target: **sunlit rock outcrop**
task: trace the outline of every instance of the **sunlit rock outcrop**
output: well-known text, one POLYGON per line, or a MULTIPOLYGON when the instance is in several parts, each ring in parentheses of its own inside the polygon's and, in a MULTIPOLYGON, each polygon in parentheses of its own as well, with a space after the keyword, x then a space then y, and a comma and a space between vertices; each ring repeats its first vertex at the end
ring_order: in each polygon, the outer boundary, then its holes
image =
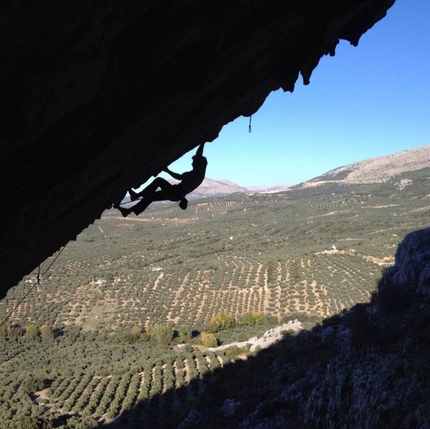
POLYGON ((415 231, 407 235, 397 248, 395 259, 395 265, 387 269, 379 285, 378 303, 381 308, 390 311, 395 311, 406 305, 408 301, 430 296, 430 227, 426 229, 415 231))
POLYGON ((333 54, 340 38, 357 45, 361 35, 383 16, 395 0, 339 0, 232 1, 228 2, 200 1, 175 2, 164 0, 95 2, 84 0, 31 3, 18 0, 0 5, 0 106, 1 110, 0 161, 0 189, 2 202, 0 239, 1 297, 26 274, 72 239, 124 195, 129 186, 138 186, 167 165, 201 143, 214 140, 223 126, 241 115, 249 116, 258 109, 270 92, 279 88, 291 92, 300 73, 307 84, 322 55, 333 54))

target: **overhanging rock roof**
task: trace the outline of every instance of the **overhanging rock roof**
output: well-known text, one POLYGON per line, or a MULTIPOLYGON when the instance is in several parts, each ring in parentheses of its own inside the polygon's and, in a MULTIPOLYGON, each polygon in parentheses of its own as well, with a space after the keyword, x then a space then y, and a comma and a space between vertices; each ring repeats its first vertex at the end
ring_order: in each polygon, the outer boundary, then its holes
POLYGON ((271 91, 281 88, 291 92, 300 72, 306 84, 323 54, 334 54, 339 39, 345 39, 356 45, 361 35, 383 16, 395 0, 238 0, 234 1, 188 0, 105 1, 63 0, 35 5, 20 0, 0 5, 0 105, 1 109, 0 160, 0 189, 2 200, 0 241, 1 297, 25 275, 82 231, 116 201, 120 200, 130 186, 138 186, 173 161, 202 142, 215 140, 222 126, 241 115, 249 116, 258 109, 271 91))

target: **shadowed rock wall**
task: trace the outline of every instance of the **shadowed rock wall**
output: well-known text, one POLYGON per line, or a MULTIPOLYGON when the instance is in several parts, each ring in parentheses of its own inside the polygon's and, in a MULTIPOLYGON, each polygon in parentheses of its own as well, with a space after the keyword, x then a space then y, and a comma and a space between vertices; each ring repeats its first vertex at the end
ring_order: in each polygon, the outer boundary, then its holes
POLYGON ((2 2, 0 6, 0 155, 0 191, 2 199, 0 241, 1 297, 26 274, 82 231, 116 201, 120 200, 130 186, 136 187, 198 144, 215 139, 223 125, 242 115, 249 116, 257 110, 270 92, 279 88, 292 92, 300 72, 306 84, 322 55, 334 52, 340 37, 356 45, 360 36, 384 15, 395 0, 269 0, 203 1, 131 0, 31 2, 18 0, 2 2))

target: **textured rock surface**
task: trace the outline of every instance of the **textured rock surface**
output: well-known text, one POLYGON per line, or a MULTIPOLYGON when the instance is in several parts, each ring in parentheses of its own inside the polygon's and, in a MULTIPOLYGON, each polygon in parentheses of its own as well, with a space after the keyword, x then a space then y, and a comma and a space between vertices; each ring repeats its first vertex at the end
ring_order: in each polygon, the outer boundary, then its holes
POLYGON ((119 200, 130 186, 137 186, 159 172, 162 168, 202 142, 214 140, 223 125, 242 115, 250 115, 258 109, 271 91, 280 88, 292 90, 300 72, 306 84, 322 55, 334 52, 340 37, 357 45, 360 36, 384 15, 395 0, 305 0, 169 1, 165 0, 121 1, 62 0, 38 4, 20 1, 1 3, 0 10, 0 106, 1 110, 0 161, 0 189, 2 200, 0 243, 1 297, 27 273, 83 230, 114 202, 119 200))
POLYGON ((426 297, 430 297, 430 227, 426 229, 415 231, 407 235, 397 248, 395 260, 395 265, 387 269, 379 285, 380 305, 384 308, 391 310, 395 310, 402 307, 409 301, 421 296, 426 297))
MULTIPOLYGON (((220 381, 228 395, 228 402, 203 401, 193 410, 201 415, 200 427, 208 428, 272 429, 277 428, 362 429, 385 428, 426 429, 430 427, 430 385, 428 381, 430 370, 430 302, 428 290, 430 227, 407 235, 398 247, 395 265, 385 272, 376 296, 367 304, 358 304, 348 311, 325 320, 311 330, 303 330, 294 336, 290 336, 254 356, 248 356, 247 363, 240 367, 224 368, 220 381), (402 306, 380 305, 392 293, 397 299, 399 287, 402 306), (243 377, 243 383, 237 378, 239 372, 243 377), (229 404, 239 404, 235 408, 229 404)), ((217 399, 219 388, 211 394, 217 399)))
POLYGON ((281 340, 284 336, 285 332, 294 333, 294 334, 298 332, 302 329, 302 324, 298 320, 294 320, 271 329, 265 332, 262 337, 253 337, 248 339, 247 341, 231 343, 216 347, 208 348, 208 350, 213 351, 219 351, 227 349, 230 347, 235 346, 241 348, 249 348, 250 353, 254 353, 258 351, 269 347, 281 340))
MULTIPOLYGON (((241 429, 260 427, 273 428, 287 423, 291 410, 295 410, 297 418, 308 427, 329 428, 428 428, 430 423, 430 410, 428 406, 430 390, 427 380, 429 368, 428 357, 430 345, 428 340, 430 311, 429 293, 430 263, 430 228, 409 233, 398 246, 395 264, 385 272, 379 286, 377 301, 381 305, 391 294, 403 305, 393 306, 390 302, 388 306, 372 305, 357 305, 333 325, 317 328, 310 338, 319 351, 308 367, 304 376, 294 383, 287 384, 280 395, 273 400, 261 404, 239 425, 241 429), (323 355, 327 350, 331 351, 327 364, 322 366, 317 354, 323 355), (269 406, 277 411, 269 419, 263 411, 269 406)), ((288 372, 294 369, 294 364, 286 364, 281 370, 288 372)))
MULTIPOLYGON (((425 382, 429 364, 421 359, 428 350, 428 345, 421 340, 422 332, 417 335, 411 331, 410 339, 397 328, 398 324, 404 322, 403 317, 394 317, 389 321, 395 325, 384 325, 385 333, 381 330, 378 334, 378 340, 369 348, 357 348, 353 345, 351 329, 342 325, 326 328, 313 337, 314 344, 320 349, 302 377, 294 383, 288 383, 276 398, 261 403, 237 426, 242 429, 289 427, 315 427, 323 429, 372 428, 428 428, 430 416, 428 405, 429 385, 425 382), (319 356, 327 352, 326 344, 329 340, 334 345, 332 350, 335 354, 326 367, 320 365, 319 356), (390 344, 389 338, 393 336, 394 327, 400 340, 397 344, 390 344)), ((294 372, 294 365, 286 365, 277 371, 294 372)), ((428 321, 428 308, 424 319, 428 321)))

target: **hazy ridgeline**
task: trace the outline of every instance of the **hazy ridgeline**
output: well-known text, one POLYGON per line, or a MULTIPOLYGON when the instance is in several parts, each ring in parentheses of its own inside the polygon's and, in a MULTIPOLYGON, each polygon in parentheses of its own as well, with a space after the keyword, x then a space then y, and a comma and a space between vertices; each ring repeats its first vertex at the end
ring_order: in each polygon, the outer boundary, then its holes
MULTIPOLYGON (((415 173, 414 182, 401 190, 393 183, 364 186, 329 185, 275 194, 236 194, 221 198, 190 202, 188 210, 182 212, 175 203, 154 205, 139 217, 123 218, 113 209, 68 245, 36 287, 36 272, 27 277, 0 302, 2 321, 31 287, 35 287, 2 327, 0 418, 2 428, 31 427, 95 427, 97 422, 107 422, 122 414, 123 423, 127 426, 125 410, 136 408, 135 422, 152 420, 165 427, 202 394, 213 375, 244 350, 231 349, 218 353, 206 351, 204 346, 179 349, 171 346, 181 343, 210 345, 248 339, 283 321, 299 319, 308 327, 357 303, 368 301, 385 267, 393 264, 396 247, 406 233, 428 225, 429 189, 426 177, 415 173), (221 313, 230 316, 237 323, 228 329, 213 326, 214 317, 221 313)), ((41 273, 52 263, 50 259, 41 268, 41 273)))

